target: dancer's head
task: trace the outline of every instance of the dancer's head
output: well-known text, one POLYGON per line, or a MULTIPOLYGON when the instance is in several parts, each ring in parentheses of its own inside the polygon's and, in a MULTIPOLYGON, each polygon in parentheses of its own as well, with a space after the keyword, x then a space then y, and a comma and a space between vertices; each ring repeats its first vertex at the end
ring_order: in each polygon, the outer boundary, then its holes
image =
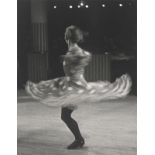
POLYGON ((68 41, 72 43, 79 43, 83 41, 84 39, 83 32, 76 26, 70 25, 72 26, 67 27, 65 33, 65 40, 68 44, 68 41))

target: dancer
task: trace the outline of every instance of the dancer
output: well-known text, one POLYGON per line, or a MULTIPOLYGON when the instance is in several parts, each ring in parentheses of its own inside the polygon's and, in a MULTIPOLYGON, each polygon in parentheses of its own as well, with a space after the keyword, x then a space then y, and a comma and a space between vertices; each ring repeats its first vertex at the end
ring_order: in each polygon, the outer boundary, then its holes
POLYGON ((83 32, 79 28, 75 26, 70 26, 66 28, 65 35, 65 40, 68 46, 68 50, 63 57, 63 65, 65 76, 50 80, 46 81, 42 81, 36 84, 32 82, 28 81, 26 86, 26 90, 31 96, 39 101, 44 104, 51 106, 61 106, 61 118, 70 130, 76 139, 66 148, 71 149, 77 149, 83 147, 85 142, 83 137, 81 134, 79 127, 77 123, 71 116, 72 113, 80 104, 89 103, 91 102, 96 104, 101 101, 103 102, 104 100, 120 98, 125 97, 130 91, 131 86, 131 82, 130 78, 127 74, 123 75, 119 78, 113 83, 107 82, 108 81, 87 82, 84 77, 84 69, 89 63, 91 59, 91 54, 87 51, 83 50, 79 45, 79 44, 84 38, 83 32))

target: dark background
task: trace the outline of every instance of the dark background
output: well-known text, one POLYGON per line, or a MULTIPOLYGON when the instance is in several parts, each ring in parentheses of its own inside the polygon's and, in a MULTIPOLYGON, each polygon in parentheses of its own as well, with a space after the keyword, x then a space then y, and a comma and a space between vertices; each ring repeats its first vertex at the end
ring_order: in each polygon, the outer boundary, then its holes
MULTIPOLYGON (((90 7, 89 9, 83 8, 79 9, 77 8, 69 9, 68 6, 70 3, 73 7, 77 5, 79 1, 67 0, 53 0, 52 3, 49 1, 47 6, 48 14, 48 43, 49 49, 48 53, 49 57, 49 66, 48 79, 63 75, 62 65, 60 62, 59 55, 64 54, 67 49, 64 40, 64 32, 66 27, 70 25, 76 25, 90 34, 86 37, 85 41, 81 46, 94 54, 103 54, 107 51, 113 57, 118 59, 111 59, 111 82, 117 77, 124 73, 128 73, 131 75, 133 82, 133 88, 132 93, 136 94, 137 89, 137 4, 135 0, 124 0, 126 1, 112 0, 105 1, 95 0, 97 1, 91 0, 87 1, 90 7), (121 60, 119 59, 122 55, 128 56, 132 56, 132 59, 125 59, 121 60), (106 8, 102 8, 101 5, 103 2, 106 4, 106 8), (119 8, 118 4, 122 2, 124 6, 119 8), (57 9, 53 9, 53 4, 57 4, 57 9)), ((22 88, 25 83, 28 79, 27 72, 27 55, 32 49, 32 38, 31 15, 31 9, 30 0, 17 0, 17 36, 18 40, 17 49, 19 69, 18 74, 18 88, 22 88)))

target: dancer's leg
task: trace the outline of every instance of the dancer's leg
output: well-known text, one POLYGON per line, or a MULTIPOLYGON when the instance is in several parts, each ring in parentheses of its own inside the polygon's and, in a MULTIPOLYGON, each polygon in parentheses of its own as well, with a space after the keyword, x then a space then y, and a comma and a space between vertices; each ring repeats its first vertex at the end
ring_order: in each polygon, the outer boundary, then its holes
POLYGON ((68 149, 75 149, 83 146, 84 144, 84 140, 81 134, 77 123, 71 116, 71 115, 73 111, 73 110, 70 109, 66 107, 63 107, 61 113, 61 118, 65 123, 73 134, 75 138, 75 140, 72 144, 68 146, 68 149))

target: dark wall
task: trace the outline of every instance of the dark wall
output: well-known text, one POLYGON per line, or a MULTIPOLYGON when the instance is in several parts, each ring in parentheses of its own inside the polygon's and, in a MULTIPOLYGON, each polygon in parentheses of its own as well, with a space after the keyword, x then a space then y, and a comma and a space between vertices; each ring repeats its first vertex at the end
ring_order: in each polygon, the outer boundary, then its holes
POLYGON ((31 49, 31 18, 30 5, 30 1, 28 0, 24 1, 18 0, 17 3, 17 51, 18 67, 18 78, 17 82, 18 84, 18 88, 22 88, 25 83, 27 80, 27 54, 31 49))
MULTIPOLYGON (((49 23, 49 34, 51 42, 51 46, 53 45, 51 41, 58 39, 58 38, 63 40, 65 28, 69 25, 73 24, 78 26, 84 30, 89 32, 89 38, 87 41, 88 46, 91 50, 92 47, 103 49, 98 53, 102 53, 104 49, 109 51, 115 53, 116 49, 128 53, 136 54, 136 47, 137 19, 137 8, 135 3, 131 6, 125 6, 121 8, 117 6, 111 6, 103 8, 98 6, 98 7, 93 6, 88 9, 84 8, 85 9, 80 9, 76 8, 72 9, 66 8, 65 3, 62 2, 60 6, 58 4, 57 9, 53 9, 53 5, 49 5, 49 15, 48 19, 49 23)), ((94 53, 98 52, 93 50, 94 53)), ((96 3, 93 4, 97 4, 97 1, 96 3)))

